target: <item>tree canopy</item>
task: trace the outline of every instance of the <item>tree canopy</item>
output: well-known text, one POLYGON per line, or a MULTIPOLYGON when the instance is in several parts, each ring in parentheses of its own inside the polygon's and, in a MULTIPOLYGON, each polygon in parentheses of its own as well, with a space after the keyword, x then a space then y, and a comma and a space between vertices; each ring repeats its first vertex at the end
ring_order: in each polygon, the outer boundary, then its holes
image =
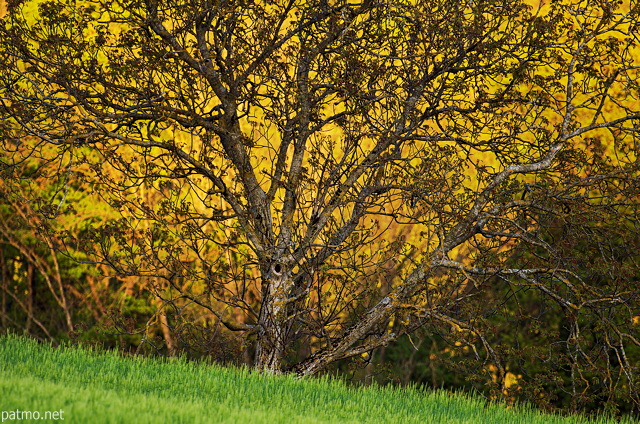
POLYGON ((507 387, 508 362, 526 353, 494 335, 501 322, 546 322, 549 310, 561 317, 554 325, 537 327, 550 352, 549 366, 567 376, 562 389, 576 397, 594 393, 605 398, 622 390, 636 402, 640 353, 638 291, 639 208, 638 136, 640 122, 639 79, 639 6, 634 2, 564 0, 541 3, 518 0, 272 1, 52 1, 11 3, 0 27, 0 96, 3 190, 37 205, 39 234, 65 256, 111 269, 117 275, 145 278, 164 305, 165 325, 176 324, 187 311, 198 310, 203 325, 241 334, 253 348, 252 360, 256 369, 312 375, 340 360, 366 354, 422 327, 457 340, 457 347, 472 352, 480 369, 491 369, 499 391, 507 387), (70 192, 101 199, 111 207, 111 215, 76 226, 60 222, 75 211, 70 192), (36 181, 46 181, 54 188, 45 196, 36 181))

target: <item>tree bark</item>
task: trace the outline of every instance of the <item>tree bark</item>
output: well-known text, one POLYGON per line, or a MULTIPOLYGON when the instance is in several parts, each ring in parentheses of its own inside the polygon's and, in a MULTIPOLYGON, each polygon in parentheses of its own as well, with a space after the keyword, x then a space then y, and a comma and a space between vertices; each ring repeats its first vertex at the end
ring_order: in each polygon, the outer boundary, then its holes
POLYGON ((263 298, 258 325, 259 326, 255 365, 257 369, 277 374, 283 373, 283 360, 290 333, 292 320, 287 315, 287 306, 289 297, 293 284, 290 268, 283 259, 272 263, 270 267, 263 271, 263 298))

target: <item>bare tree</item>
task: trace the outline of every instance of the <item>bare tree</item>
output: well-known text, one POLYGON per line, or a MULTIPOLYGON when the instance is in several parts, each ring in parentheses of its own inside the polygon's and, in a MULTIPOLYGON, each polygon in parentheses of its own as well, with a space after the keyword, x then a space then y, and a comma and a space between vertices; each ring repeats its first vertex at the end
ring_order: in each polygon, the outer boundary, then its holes
MULTIPOLYGON (((519 0, 471 1, 213 1, 116 1, 75 3, 57 0, 40 4, 37 20, 25 12, 26 5, 12 5, 1 26, 0 93, 5 173, 23 161, 38 163, 43 176, 87 180, 87 186, 122 211, 122 219, 97 227, 85 240, 69 239, 64 251, 96 246, 93 257, 124 275, 141 275, 166 283, 165 299, 176 313, 197 305, 229 329, 256 340, 254 367, 274 372, 294 371, 301 375, 313 375, 338 360, 370 352, 429 322, 453 328, 497 367, 500 382, 504 379, 503 359, 477 324, 483 317, 462 314, 464 302, 490 291, 495 278, 539 292, 569 313, 621 306, 631 318, 637 313, 637 260, 615 290, 592 284, 570 260, 561 237, 547 238, 552 222, 583 223, 579 217, 606 210, 602 222, 617 223, 628 234, 638 234, 638 7, 608 2, 564 1, 534 8, 519 0), (516 252, 524 251, 528 260, 510 262, 516 252)), ((615 347, 629 387, 635 387, 637 367, 625 361, 625 345, 638 345, 637 328, 622 325, 615 347)))

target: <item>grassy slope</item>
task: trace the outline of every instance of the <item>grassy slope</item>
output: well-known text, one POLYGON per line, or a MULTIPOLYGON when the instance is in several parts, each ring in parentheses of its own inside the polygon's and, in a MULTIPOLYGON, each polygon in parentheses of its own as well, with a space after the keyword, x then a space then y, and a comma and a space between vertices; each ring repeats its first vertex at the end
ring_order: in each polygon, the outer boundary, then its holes
POLYGON ((461 395, 394 388, 378 388, 354 389, 339 382, 325 379, 300 381, 290 377, 276 377, 260 375, 241 370, 193 364, 179 360, 163 361, 140 358, 122 358, 110 353, 95 352, 74 348, 53 349, 23 338, 0 336, 0 411, 21 410, 63 410, 65 422, 130 423, 329 423, 335 422, 372 423, 581 423, 606 421, 588 421, 582 418, 563 418, 539 414, 529 410, 508 410, 498 405, 488 405, 480 400, 461 395))

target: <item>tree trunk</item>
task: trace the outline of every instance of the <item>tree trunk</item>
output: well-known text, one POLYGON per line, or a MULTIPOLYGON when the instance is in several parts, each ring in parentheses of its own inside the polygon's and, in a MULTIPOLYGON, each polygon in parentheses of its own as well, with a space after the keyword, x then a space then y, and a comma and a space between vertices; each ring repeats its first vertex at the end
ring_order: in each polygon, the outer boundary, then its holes
POLYGON ((291 328, 291 321, 287 316, 287 306, 288 296, 293 285, 290 270, 280 262, 274 262, 268 269, 263 271, 263 298, 258 325, 259 327, 255 363, 257 369, 272 373, 279 374, 283 372, 283 360, 291 328))
POLYGON ((263 330, 259 333, 259 337, 256 352, 255 367, 259 370, 274 374, 282 374, 282 359, 284 351, 284 345, 281 341, 277 339, 278 335, 277 330, 275 327, 268 330, 263 330))
POLYGON ((258 341, 256 350, 255 367, 260 370, 275 374, 280 374, 283 370, 283 364, 282 362, 286 345, 285 340, 287 331, 284 314, 276 308, 274 308, 273 301, 263 303, 259 323, 258 341))
POLYGON ((35 286, 35 278, 34 267, 31 262, 26 262, 27 270, 27 277, 26 281, 27 285, 27 317, 25 327, 26 334, 30 333, 32 323, 34 315, 34 308, 35 286))
POLYGON ((159 322, 161 329, 165 342, 169 356, 174 356, 176 351, 175 343, 171 334, 171 330, 169 326, 168 318, 167 318, 165 310, 162 310, 163 302, 161 298, 157 297, 156 300, 156 304, 159 310, 158 312, 159 316, 159 322))

